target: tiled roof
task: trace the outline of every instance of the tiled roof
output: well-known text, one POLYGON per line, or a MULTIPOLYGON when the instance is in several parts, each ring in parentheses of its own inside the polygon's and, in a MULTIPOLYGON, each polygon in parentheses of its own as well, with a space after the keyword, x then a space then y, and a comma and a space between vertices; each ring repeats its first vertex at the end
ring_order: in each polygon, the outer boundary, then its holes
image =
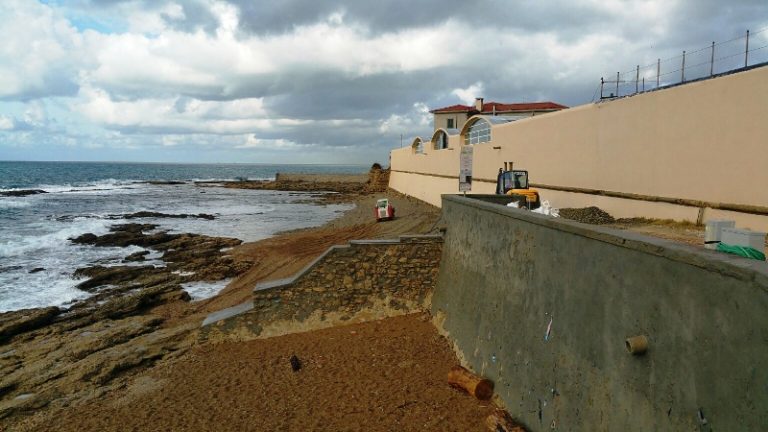
MULTIPOLYGON (((564 109, 569 107, 557 103, 551 102, 509 103, 488 102, 483 104, 483 114, 488 114, 493 113, 495 108, 495 112, 500 113, 545 110, 547 111, 564 109)), ((469 106, 458 104, 450 106, 431 110, 430 113, 465 113, 479 113, 474 106, 469 106)))
POLYGON ((460 112, 466 112, 470 110, 474 110, 474 108, 472 107, 467 106, 459 104, 455 105, 454 105, 446 107, 430 110, 431 113, 439 113, 460 112))

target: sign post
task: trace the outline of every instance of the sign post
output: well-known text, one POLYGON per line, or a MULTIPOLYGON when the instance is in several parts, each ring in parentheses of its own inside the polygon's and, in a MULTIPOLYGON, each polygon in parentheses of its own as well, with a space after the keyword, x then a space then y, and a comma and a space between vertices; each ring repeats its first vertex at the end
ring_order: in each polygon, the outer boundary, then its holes
POLYGON ((473 147, 468 145, 461 147, 460 160, 459 185, 459 191, 465 193, 471 191, 472 173, 473 151, 473 147))

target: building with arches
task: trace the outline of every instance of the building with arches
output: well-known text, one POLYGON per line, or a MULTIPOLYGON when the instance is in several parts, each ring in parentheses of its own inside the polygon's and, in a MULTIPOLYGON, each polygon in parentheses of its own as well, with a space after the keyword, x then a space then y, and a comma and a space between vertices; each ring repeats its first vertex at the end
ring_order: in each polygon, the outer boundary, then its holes
POLYGON ((476 98, 474 106, 461 105, 461 104, 429 110, 434 116, 434 129, 436 130, 440 128, 461 130, 467 121, 472 117, 476 115, 522 118, 558 111, 569 107, 553 102, 504 103, 496 102, 489 102, 485 103, 483 98, 476 98))

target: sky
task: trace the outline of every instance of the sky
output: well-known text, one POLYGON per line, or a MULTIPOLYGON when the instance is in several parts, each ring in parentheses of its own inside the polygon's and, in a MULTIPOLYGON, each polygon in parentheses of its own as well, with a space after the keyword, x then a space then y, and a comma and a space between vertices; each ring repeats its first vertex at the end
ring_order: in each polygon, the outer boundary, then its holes
MULTIPOLYGON (((356 0, 200 0, 178 1, 152 0, 1 0, 0 5, 0 160, 45 160, 268 163, 386 163, 391 150, 410 143, 414 136, 431 136, 432 120, 428 110, 459 103, 471 104, 475 97, 501 102, 554 101, 571 107, 592 102, 599 94, 599 79, 643 65, 642 76, 655 84, 656 59, 663 59, 663 80, 673 81, 682 50, 689 50, 688 66, 710 58, 709 44, 717 40, 718 67, 744 60, 734 54, 743 48, 745 31, 751 30, 750 48, 768 46, 768 3, 764 0, 356 0)), ((755 51, 751 62, 768 60, 767 48, 755 51)))

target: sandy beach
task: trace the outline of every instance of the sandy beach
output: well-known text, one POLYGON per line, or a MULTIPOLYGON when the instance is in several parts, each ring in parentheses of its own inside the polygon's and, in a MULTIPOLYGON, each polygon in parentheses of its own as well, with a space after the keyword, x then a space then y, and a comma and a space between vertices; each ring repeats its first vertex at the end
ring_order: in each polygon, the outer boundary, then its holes
POLYGON ((425 315, 410 315, 360 324, 247 342, 197 346, 183 356, 138 374, 126 386, 77 407, 57 409, 34 424, 35 431, 141 431, 156 430, 179 431, 417 431, 430 430, 453 431, 482 431, 484 419, 492 409, 489 403, 483 403, 446 385, 446 373, 457 361, 445 339, 439 336, 425 315), (289 357, 297 354, 303 367, 297 372, 292 372, 289 357))

